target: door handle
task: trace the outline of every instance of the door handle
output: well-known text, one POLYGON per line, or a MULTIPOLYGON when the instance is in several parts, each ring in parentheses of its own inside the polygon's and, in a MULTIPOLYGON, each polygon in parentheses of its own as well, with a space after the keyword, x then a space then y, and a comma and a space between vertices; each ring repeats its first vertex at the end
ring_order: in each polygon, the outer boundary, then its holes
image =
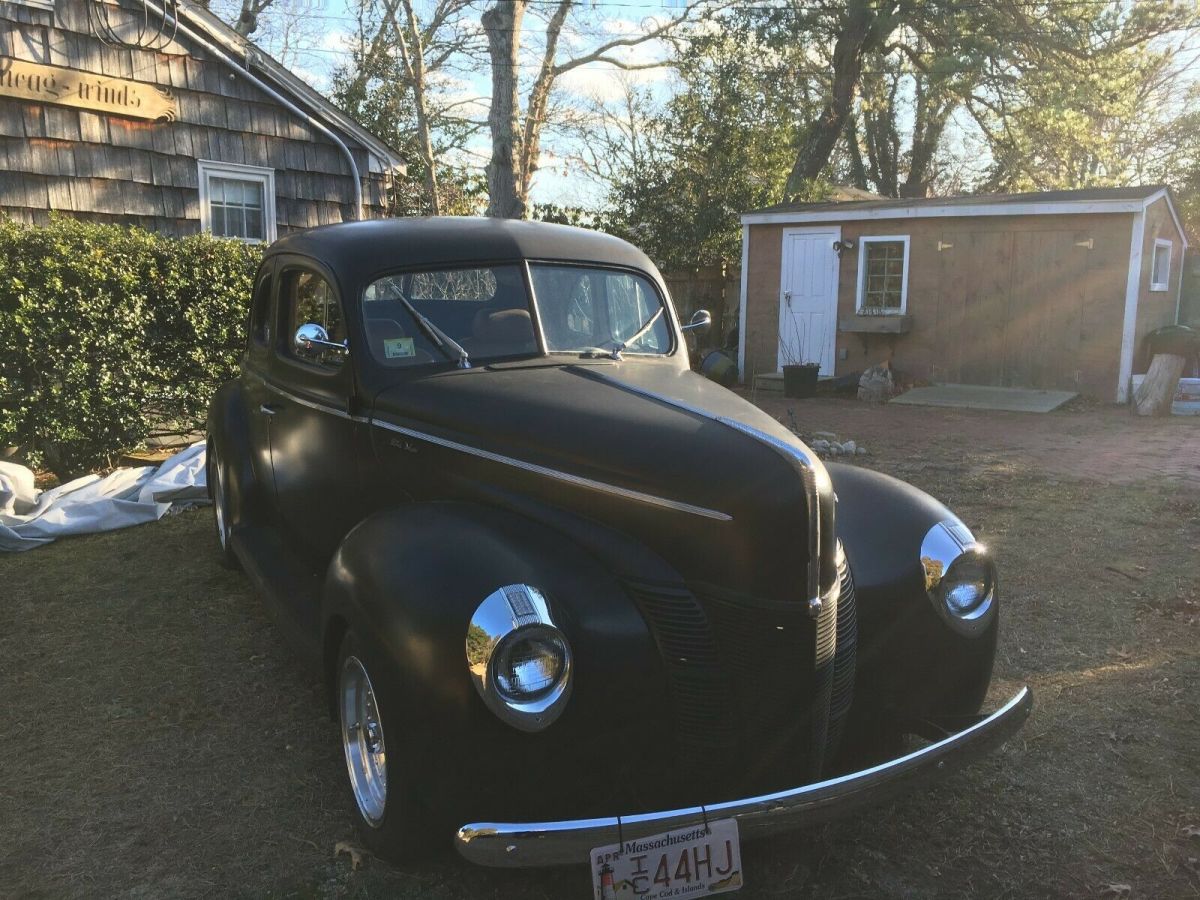
POLYGON ((279 410, 274 406, 266 404, 262 404, 260 407, 260 412, 265 415, 270 416, 274 416, 279 410))

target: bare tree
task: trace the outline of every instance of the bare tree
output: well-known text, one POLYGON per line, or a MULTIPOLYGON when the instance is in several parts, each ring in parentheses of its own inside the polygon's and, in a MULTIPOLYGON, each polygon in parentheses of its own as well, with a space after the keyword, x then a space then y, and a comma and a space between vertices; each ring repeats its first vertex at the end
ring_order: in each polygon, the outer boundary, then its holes
POLYGON ((407 152, 414 172, 424 183, 423 196, 417 207, 407 211, 439 215, 451 210, 462 211, 463 172, 450 172, 448 178, 456 183, 448 188, 443 174, 454 166, 446 157, 461 156, 466 141, 484 127, 478 120, 485 106, 483 98, 447 92, 447 83, 459 72, 474 73, 485 55, 481 35, 472 10, 472 0, 359 0, 356 7, 357 37, 351 60, 335 74, 333 95, 336 102, 407 152))
POLYGON ((614 55, 618 51, 665 38, 682 24, 697 17, 702 10, 715 8, 711 0, 691 0, 677 16, 658 22, 651 22, 641 33, 608 40, 580 55, 559 61, 558 48, 568 17, 577 6, 577 0, 560 0, 548 17, 545 34, 545 44, 534 80, 530 86, 523 115, 521 110, 519 73, 522 45, 522 24, 530 0, 495 0, 480 20, 486 37, 491 68, 492 98, 488 121, 491 138, 491 156, 486 170, 490 197, 486 215, 519 219, 526 214, 530 187, 538 166, 542 134, 554 85, 561 75, 591 63, 602 62, 627 71, 662 66, 663 62, 633 63, 614 55))

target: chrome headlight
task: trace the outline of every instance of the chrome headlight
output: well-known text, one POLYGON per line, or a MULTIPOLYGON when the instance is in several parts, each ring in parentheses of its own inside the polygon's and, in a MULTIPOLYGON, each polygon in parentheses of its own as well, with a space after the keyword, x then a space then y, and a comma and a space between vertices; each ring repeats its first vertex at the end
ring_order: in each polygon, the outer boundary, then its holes
POLYGON ((995 610, 996 573, 994 564, 983 545, 979 544, 965 525, 956 519, 947 519, 933 526, 926 534, 921 547, 921 561, 925 577, 925 587, 936 610, 951 627, 964 635, 973 636, 985 631, 995 610))
POLYGON ((501 587, 484 599, 473 616, 466 637, 466 655, 471 680, 487 706, 504 721, 523 731, 540 731, 557 719, 565 707, 572 683, 572 654, 566 638, 553 621, 546 598, 535 588, 522 584, 501 587))

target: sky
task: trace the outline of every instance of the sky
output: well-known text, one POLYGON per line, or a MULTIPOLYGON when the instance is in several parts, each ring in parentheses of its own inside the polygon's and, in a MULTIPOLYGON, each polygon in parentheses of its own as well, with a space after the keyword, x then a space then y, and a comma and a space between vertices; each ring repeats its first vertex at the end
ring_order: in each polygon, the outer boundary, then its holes
MULTIPOLYGON (((319 90, 328 92, 334 70, 348 58, 356 26, 352 0, 277 0, 276 8, 252 39, 319 90)), ((641 33, 648 20, 678 14, 684 0, 583 0, 569 21, 560 43, 559 58, 575 55, 619 35, 641 33), (574 28, 575 22, 587 29, 587 35, 574 28)), ((547 131, 543 134, 541 163, 532 191, 533 202, 595 208, 603 199, 604 187, 583 175, 569 160, 577 151, 570 138, 547 131)), ((622 76, 647 87, 661 100, 670 95, 672 74, 667 67, 624 73, 609 64, 595 63, 572 70, 559 78, 556 97, 569 106, 582 110, 588 97, 609 101, 621 95, 622 76)), ((448 81, 447 88, 464 101, 490 96, 490 73, 485 69, 475 73, 461 73, 448 81)), ((537 45, 546 25, 537 12, 550 10, 553 0, 534 0, 523 26, 529 44, 537 45)), ((620 51, 625 60, 642 64, 667 58, 667 48, 658 41, 620 51)), ((490 151, 486 134, 481 134, 468 146, 469 160, 482 168, 490 151)), ((215 0, 211 8, 228 20, 236 15, 240 0, 215 0)), ((474 115, 482 121, 487 116, 485 104, 474 105, 474 115)), ((534 71, 536 57, 530 56, 522 71, 534 71)), ((418 15, 431 0, 417 0, 418 15)), ((540 54, 540 46, 531 46, 529 51, 540 54)))

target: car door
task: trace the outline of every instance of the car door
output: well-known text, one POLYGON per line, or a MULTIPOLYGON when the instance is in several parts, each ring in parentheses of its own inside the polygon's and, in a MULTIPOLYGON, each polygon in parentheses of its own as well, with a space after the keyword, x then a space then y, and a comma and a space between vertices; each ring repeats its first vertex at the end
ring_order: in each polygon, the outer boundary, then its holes
POLYGON ((361 518, 359 450, 364 424, 353 417, 353 375, 349 354, 328 348, 314 353, 298 350, 293 339, 299 326, 309 323, 323 326, 331 342, 341 343, 347 339, 344 308, 332 275, 312 261, 297 257, 282 257, 277 264, 277 331, 269 383, 270 397, 263 410, 270 419, 271 460, 279 520, 293 546, 305 553, 318 571, 328 560, 343 536, 361 518))
POLYGON ((260 268, 254 282, 248 326, 247 349, 242 362, 242 382, 247 420, 250 460, 255 483, 259 488, 253 502, 273 505, 275 499, 270 448, 269 417, 263 410, 272 401, 268 381, 273 341, 276 330, 274 308, 275 283, 274 279, 275 259, 267 259, 260 268))

